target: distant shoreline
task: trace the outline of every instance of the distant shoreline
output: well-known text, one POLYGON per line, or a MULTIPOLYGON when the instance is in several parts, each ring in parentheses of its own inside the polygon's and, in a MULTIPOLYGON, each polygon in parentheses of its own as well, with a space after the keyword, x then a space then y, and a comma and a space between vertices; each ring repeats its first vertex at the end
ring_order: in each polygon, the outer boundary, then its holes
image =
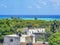
POLYGON ((18 17, 23 19, 24 20, 34 20, 35 17, 39 19, 37 20, 44 20, 48 21, 53 20, 60 20, 60 15, 0 15, 0 19, 3 19, 8 18, 8 19, 12 17, 18 18, 18 17))
POLYGON ((60 15, 0 15, 0 18, 4 18, 8 17, 6 18, 12 17, 16 17, 27 18, 35 18, 33 17, 42 18, 60 18, 60 15))

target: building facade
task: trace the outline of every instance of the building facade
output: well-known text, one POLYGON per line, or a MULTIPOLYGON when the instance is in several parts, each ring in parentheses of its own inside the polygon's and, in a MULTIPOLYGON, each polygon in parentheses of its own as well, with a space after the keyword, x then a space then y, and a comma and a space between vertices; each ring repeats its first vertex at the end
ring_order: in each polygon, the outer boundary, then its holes
POLYGON ((35 35, 35 40, 36 42, 39 38, 44 37, 45 39, 45 35, 46 31, 45 33, 45 28, 35 28, 33 29, 29 29, 24 32, 24 33, 28 35, 33 35, 31 34, 35 35))
POLYGON ((19 36, 15 34, 13 35, 6 35, 4 38, 4 45, 24 45, 21 43, 30 44, 35 43, 35 36, 33 35, 25 35, 19 36))
POLYGON ((19 36, 14 34, 15 35, 6 35, 4 38, 4 45, 20 45, 20 37, 19 36))
MULTIPOLYGON (((33 29, 29 29, 25 31, 24 29, 24 34, 20 34, 22 35, 20 36, 16 34, 10 35, 6 35, 4 38, 4 45, 47 45, 47 43, 45 44, 43 44, 43 41, 39 42, 39 43, 35 41, 38 39, 42 36, 45 37, 45 30, 46 29, 42 28, 35 29, 37 28, 33 29), (41 42, 42 42, 42 43, 41 44, 41 42)), ((45 42, 44 41, 44 43, 45 43, 45 42)))

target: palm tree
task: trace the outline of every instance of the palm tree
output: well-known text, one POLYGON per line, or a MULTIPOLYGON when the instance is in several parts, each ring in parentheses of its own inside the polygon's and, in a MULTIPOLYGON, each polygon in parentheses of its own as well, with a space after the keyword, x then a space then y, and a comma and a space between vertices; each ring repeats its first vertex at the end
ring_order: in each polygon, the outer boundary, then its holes
POLYGON ((57 28, 59 28, 59 26, 56 20, 55 21, 54 19, 53 24, 51 24, 51 32, 55 33, 56 31, 57 33, 57 28))
POLYGON ((39 18, 35 17, 33 18, 36 20, 39 18))

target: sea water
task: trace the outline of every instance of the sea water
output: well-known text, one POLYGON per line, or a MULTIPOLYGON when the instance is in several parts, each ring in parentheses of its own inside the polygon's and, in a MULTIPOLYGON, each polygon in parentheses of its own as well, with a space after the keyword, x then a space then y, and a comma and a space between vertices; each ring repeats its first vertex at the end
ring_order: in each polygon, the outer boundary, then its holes
POLYGON ((0 15, 0 19, 6 18, 10 18, 13 17, 18 18, 18 17, 23 19, 24 20, 34 20, 35 18, 35 17, 39 20, 47 20, 45 21, 54 20, 60 20, 60 15, 0 15))

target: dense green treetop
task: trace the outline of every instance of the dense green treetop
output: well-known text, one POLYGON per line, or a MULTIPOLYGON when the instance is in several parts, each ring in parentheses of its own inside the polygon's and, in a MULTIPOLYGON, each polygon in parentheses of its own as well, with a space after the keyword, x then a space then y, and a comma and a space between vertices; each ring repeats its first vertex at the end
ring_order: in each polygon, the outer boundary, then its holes
POLYGON ((49 41, 49 45, 60 45, 60 32, 57 32, 53 34, 49 37, 48 43, 49 41))

